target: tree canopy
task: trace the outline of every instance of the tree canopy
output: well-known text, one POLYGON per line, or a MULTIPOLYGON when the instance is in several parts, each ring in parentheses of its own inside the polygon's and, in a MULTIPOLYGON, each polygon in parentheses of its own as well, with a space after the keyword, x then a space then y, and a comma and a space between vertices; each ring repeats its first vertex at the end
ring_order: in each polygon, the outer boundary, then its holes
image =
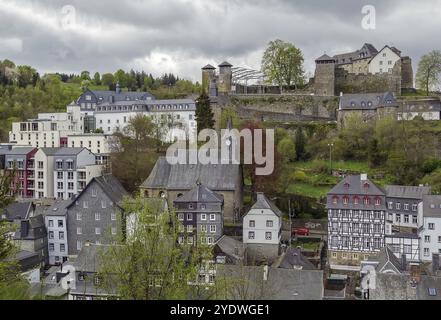
POLYGON ((422 57, 418 65, 418 68, 416 76, 416 82, 420 89, 424 89, 427 96, 431 90, 438 90, 441 82, 441 51, 437 50, 433 50, 422 57))

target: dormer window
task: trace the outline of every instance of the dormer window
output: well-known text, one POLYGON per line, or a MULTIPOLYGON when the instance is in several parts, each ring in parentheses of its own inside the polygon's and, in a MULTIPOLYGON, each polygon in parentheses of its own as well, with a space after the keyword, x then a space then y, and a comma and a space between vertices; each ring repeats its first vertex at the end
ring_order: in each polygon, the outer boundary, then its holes
POLYGON ((361 102, 361 106, 364 107, 366 106, 366 104, 363 100, 363 102, 361 102))
POLYGON ((355 102, 351 102, 351 106, 354 107, 356 106, 355 102))
POLYGON ((359 198, 358 197, 354 197, 354 205, 358 205, 359 203, 359 198))
POLYGON ((349 189, 350 185, 350 184, 346 182, 344 185, 345 190, 346 189, 349 189))
POLYGON ((343 204, 346 205, 349 203, 349 197, 345 196, 344 198, 343 196, 343 204))
POLYGON ((334 197, 333 198, 333 204, 337 204, 338 202, 338 197, 336 196, 334 197))
POLYGON ((381 205, 381 199, 380 198, 376 198, 375 203, 376 207, 377 206, 381 205))
POLYGON ((364 200, 364 205, 370 205, 370 199, 367 197, 365 197, 364 200))
POLYGON ((367 183, 364 183, 363 187, 365 188, 363 189, 369 189, 370 186, 369 183, 365 182, 367 183))

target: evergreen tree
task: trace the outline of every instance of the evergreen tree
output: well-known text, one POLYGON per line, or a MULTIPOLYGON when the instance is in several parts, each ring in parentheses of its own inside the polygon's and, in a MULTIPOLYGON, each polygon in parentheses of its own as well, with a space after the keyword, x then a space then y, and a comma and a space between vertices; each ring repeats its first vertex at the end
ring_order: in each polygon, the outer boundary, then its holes
POLYGON ((210 129, 214 128, 214 114, 211 109, 210 100, 207 94, 206 93, 202 93, 199 97, 196 102, 196 117, 198 134, 201 130, 206 129, 210 129))
POLYGON ((96 72, 94 75, 94 81, 95 85, 101 85, 101 77, 99 72, 96 72))

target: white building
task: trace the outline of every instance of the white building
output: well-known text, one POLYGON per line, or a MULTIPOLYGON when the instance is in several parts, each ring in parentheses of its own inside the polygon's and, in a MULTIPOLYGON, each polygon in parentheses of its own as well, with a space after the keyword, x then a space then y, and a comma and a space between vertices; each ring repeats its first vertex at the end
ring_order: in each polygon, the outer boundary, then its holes
POLYGON ((81 192, 93 178, 101 175, 103 167, 100 165, 96 165, 96 156, 91 152, 85 148, 62 148, 55 153, 54 180, 54 198, 61 199, 69 199, 81 192))
POLYGON ((177 138, 179 140, 185 140, 185 135, 191 134, 197 132, 195 115, 196 109, 195 101, 188 99, 180 99, 176 100, 158 100, 136 101, 123 101, 112 103, 103 103, 97 106, 94 115, 97 129, 102 129, 105 134, 112 134, 119 131, 123 131, 129 123, 129 120, 139 114, 150 116, 154 123, 161 125, 161 127, 171 129, 161 133, 162 139, 166 141, 171 141, 177 138), (185 133, 180 132, 179 129, 185 133))
POLYGON ((248 257, 255 260, 271 260, 278 256, 281 238, 282 218, 282 212, 262 193, 257 193, 257 200, 250 210, 245 216, 243 220, 243 243, 246 245, 248 257))
POLYGON ((61 264, 67 261, 68 255, 67 221, 66 219, 67 209, 66 211, 67 206, 72 202, 68 200, 61 201, 57 201, 45 211, 45 224, 47 229, 48 239, 48 246, 49 264, 52 265, 61 264))
POLYGON ((119 149, 119 144, 118 139, 114 136, 109 134, 93 133, 85 133, 83 134, 73 134, 67 136, 67 147, 76 148, 85 148, 95 154, 97 163, 103 164, 107 163, 110 155, 109 154, 119 149))
POLYGON ((35 168, 34 170, 35 188, 34 197, 37 199, 48 198, 52 198, 54 195, 54 177, 55 155, 61 148, 41 148, 35 153, 34 160, 34 164, 35 168))
POLYGON ((382 49, 370 60, 368 68, 368 72, 374 74, 381 73, 385 73, 392 72, 393 67, 394 67, 396 62, 401 60, 400 53, 396 48, 392 48, 387 45, 382 49))
POLYGON ((419 206, 419 222, 420 220, 419 229, 419 234, 421 239, 420 248, 420 259, 424 262, 428 262, 432 261, 432 254, 436 254, 441 253, 441 196, 437 195, 425 195, 422 202, 419 206))
POLYGON ((54 147, 66 146, 68 134, 83 133, 83 118, 79 106, 69 105, 65 113, 43 113, 39 114, 37 119, 33 119, 22 122, 14 122, 12 125, 12 130, 9 134, 9 142, 18 144, 19 145, 26 145, 36 147, 54 147))

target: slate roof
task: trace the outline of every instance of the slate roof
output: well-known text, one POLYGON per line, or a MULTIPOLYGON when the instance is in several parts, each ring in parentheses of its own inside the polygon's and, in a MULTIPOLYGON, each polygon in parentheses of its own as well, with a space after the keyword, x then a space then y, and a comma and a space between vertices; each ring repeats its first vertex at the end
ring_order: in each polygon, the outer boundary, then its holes
POLYGON ((340 95, 339 110, 375 110, 380 107, 398 107, 399 105, 396 99, 391 92, 385 92, 383 93, 371 93, 349 94, 340 95))
POLYGON ((102 90, 88 90, 88 92, 90 92, 95 95, 98 100, 97 104, 100 104, 100 102, 107 102, 109 101, 109 97, 113 96, 114 102, 127 100, 127 96, 132 101, 137 99, 140 100, 146 100, 147 98, 156 99, 153 95, 148 92, 136 92, 122 91, 118 93, 116 91, 102 90))
POLYGON ((400 260, 399 260, 388 246, 387 246, 383 248, 382 248, 380 252, 375 256, 370 256, 369 259, 371 261, 378 261, 378 266, 377 264, 376 270, 378 273, 382 273, 388 270, 393 270, 397 273, 403 273, 405 270, 400 260))
MULTIPOLYGON (((237 283, 237 289, 241 292, 245 288, 248 293, 246 299, 251 300, 319 300, 323 299, 324 288, 323 283, 323 270, 300 270, 276 268, 269 268, 268 273, 267 281, 263 281, 264 268, 256 266, 224 265, 218 265, 217 270, 217 277, 232 281, 232 283, 237 283)), ((238 299, 233 293, 229 298, 238 299)), ((236 285, 232 284, 232 288, 234 289, 236 285)))
POLYGON ((107 250, 111 247, 107 245, 100 245, 90 244, 82 247, 82 248, 73 264, 77 271, 94 273, 99 271, 101 267, 102 257, 106 250, 107 250))
POLYGON ((69 200, 64 200, 56 201, 50 206, 46 208, 43 214, 49 216, 65 216, 67 213, 67 209, 69 205, 73 202, 71 199, 67 199, 69 200))
POLYGON ((21 231, 21 226, 19 225, 17 230, 16 230, 14 235, 14 239, 27 240, 34 240, 42 238, 46 236, 47 234, 43 216, 41 215, 36 215, 38 216, 31 217, 27 220, 25 220, 28 224, 28 231, 27 235, 22 235, 21 231))
POLYGON ((40 148, 40 150, 48 156, 52 156, 56 154, 61 148, 40 148))
POLYGON ((195 187, 189 191, 185 193, 180 197, 178 197, 174 202, 192 202, 213 203, 223 203, 223 196, 216 193, 209 189, 205 186, 199 183, 197 183, 195 187))
POLYGON ((6 217, 6 219, 10 221, 15 220, 21 220, 28 219, 33 207, 33 202, 31 201, 29 202, 16 202, 9 205, 5 208, 3 209, 3 213, 6 217))
POLYGON ((213 66, 209 64, 208 64, 201 69, 203 70, 214 70, 217 69, 213 66))
POLYGON ((323 54, 323 55, 316 59, 316 61, 335 61, 335 59, 331 57, 326 54, 323 54))
POLYGON ((423 197, 423 217, 433 217, 440 218, 441 216, 441 195, 426 195, 424 196, 423 197))
MULTIPOLYGON (((191 99, 175 99, 173 100, 162 100, 130 101, 126 101, 108 102, 103 102, 99 105, 102 106, 125 106, 140 105, 144 106, 165 105, 170 105, 189 104, 189 109, 184 109, 187 110, 191 110, 195 108, 195 101, 191 99)), ((183 109, 170 109, 170 111, 183 111, 183 109)), ((101 110, 97 112, 103 112, 110 111, 112 110, 101 110)), ((118 110, 116 111, 120 111, 122 110, 118 110)))
POLYGON ((289 247, 286 251, 282 260, 278 268, 289 269, 314 270, 318 269, 303 255, 302 254, 300 249, 289 247))
POLYGON ((225 61, 223 62, 220 64, 219 63, 219 67, 232 67, 232 66, 229 62, 225 61))
POLYGON ((245 250, 245 246, 242 242, 235 239, 229 236, 223 235, 216 243, 221 252, 236 259, 237 260, 243 260, 244 258, 245 250), (236 254, 236 250, 238 250, 238 254, 236 254))
POLYGON ((275 213, 278 217, 282 217, 282 213, 279 208, 264 195, 264 193, 258 192, 257 195, 257 199, 255 203, 253 205, 250 210, 268 209, 275 213))
POLYGON ((344 64, 351 63, 356 60, 365 59, 369 59, 375 56, 378 52, 378 51, 372 44, 366 43, 365 43, 361 49, 352 52, 335 55, 334 54, 334 58, 338 64, 344 64), (361 52, 362 53, 366 54, 365 55, 364 57, 360 57, 361 52))
POLYGON ((386 187, 385 185, 386 196, 388 197, 395 198, 418 199, 422 200, 423 196, 425 195, 429 195, 431 192, 431 187, 421 186, 403 186, 391 185, 387 185, 386 187))
POLYGON ((240 173, 240 169, 239 165, 233 164, 209 164, 205 165, 201 164, 178 164, 172 165, 168 163, 166 157, 160 157, 157 161, 148 178, 141 185, 142 188, 164 189, 173 190, 190 190, 198 181, 213 191, 223 191, 234 190, 239 187, 238 182, 240 173))
POLYGON ((85 148, 75 147, 77 148, 61 147, 63 148, 59 148, 54 154, 54 155, 61 156, 65 156, 76 155, 83 151, 85 148))
POLYGON ((7 155, 26 155, 36 149, 37 148, 31 147, 18 147, 14 148, 10 149, 12 150, 8 150, 4 153, 7 155))

